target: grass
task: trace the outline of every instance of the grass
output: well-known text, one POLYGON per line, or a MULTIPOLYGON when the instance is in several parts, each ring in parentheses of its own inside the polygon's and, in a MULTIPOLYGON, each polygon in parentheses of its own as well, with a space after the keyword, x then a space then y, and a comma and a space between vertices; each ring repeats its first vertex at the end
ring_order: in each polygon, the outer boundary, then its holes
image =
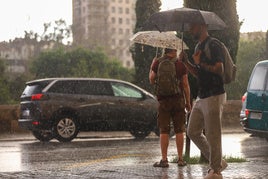
MULTIPOLYGON (((200 161, 200 157, 199 156, 189 157, 183 156, 185 162, 186 160, 187 164, 197 164, 208 163, 205 161, 200 161)), ((248 161, 244 158, 239 157, 227 156, 222 157, 224 158, 227 163, 239 163, 246 162, 248 161)), ((176 163, 178 159, 178 157, 174 157, 171 161, 171 163, 176 163)))

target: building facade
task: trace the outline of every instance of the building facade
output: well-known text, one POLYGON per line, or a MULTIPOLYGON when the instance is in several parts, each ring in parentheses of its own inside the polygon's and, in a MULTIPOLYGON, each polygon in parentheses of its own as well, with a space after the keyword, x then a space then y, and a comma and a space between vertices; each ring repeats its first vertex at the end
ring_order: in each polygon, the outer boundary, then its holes
POLYGON ((7 66, 7 72, 14 73, 23 73, 27 71, 28 69, 28 63, 31 58, 35 57, 40 54, 40 52, 45 50, 52 49, 56 46, 54 41, 37 41, 36 39, 22 38, 17 38, 13 40, 8 42, 0 42, 0 60, 4 60, 4 61, 7 66))
POLYGON ((130 43, 129 39, 133 34, 133 29, 135 28, 136 20, 135 10, 136 0, 73 0, 73 45, 81 45, 88 48, 94 49, 101 48, 108 54, 110 58, 114 58, 119 59, 122 63, 124 67, 132 68, 134 65, 131 54, 129 50, 131 42, 130 43))

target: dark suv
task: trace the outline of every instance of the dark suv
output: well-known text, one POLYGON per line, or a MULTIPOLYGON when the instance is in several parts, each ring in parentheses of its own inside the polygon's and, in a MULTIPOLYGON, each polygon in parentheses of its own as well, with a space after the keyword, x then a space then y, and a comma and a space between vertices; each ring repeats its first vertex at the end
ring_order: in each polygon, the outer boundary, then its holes
POLYGON ((157 101, 153 95, 138 87, 130 83, 123 81, 111 79, 89 78, 48 78, 31 81, 26 83, 26 87, 21 96, 19 127, 26 129, 31 130, 34 136, 41 141, 48 141, 54 138, 62 142, 66 142, 70 141, 76 137, 79 131, 129 131, 134 137, 142 139, 149 135, 152 131, 158 134, 156 118, 157 112, 157 101))

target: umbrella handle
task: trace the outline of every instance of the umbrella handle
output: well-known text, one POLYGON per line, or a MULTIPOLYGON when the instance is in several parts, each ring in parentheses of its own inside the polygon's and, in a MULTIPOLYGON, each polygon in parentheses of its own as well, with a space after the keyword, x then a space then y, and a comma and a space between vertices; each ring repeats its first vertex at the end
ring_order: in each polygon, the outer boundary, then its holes
POLYGON ((184 32, 182 32, 182 52, 183 50, 183 42, 184 32))

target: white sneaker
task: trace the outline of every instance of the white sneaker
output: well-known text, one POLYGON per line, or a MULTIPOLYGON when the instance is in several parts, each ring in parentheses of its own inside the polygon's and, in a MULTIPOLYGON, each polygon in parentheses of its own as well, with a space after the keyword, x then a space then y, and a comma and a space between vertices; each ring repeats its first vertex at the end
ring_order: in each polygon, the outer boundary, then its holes
POLYGON ((221 162, 222 168, 221 166, 220 172, 221 172, 226 169, 228 165, 227 163, 223 158, 221 162))
POLYGON ((222 174, 220 173, 214 173, 214 170, 213 169, 209 169, 208 174, 203 178, 206 179, 223 179, 222 174))

